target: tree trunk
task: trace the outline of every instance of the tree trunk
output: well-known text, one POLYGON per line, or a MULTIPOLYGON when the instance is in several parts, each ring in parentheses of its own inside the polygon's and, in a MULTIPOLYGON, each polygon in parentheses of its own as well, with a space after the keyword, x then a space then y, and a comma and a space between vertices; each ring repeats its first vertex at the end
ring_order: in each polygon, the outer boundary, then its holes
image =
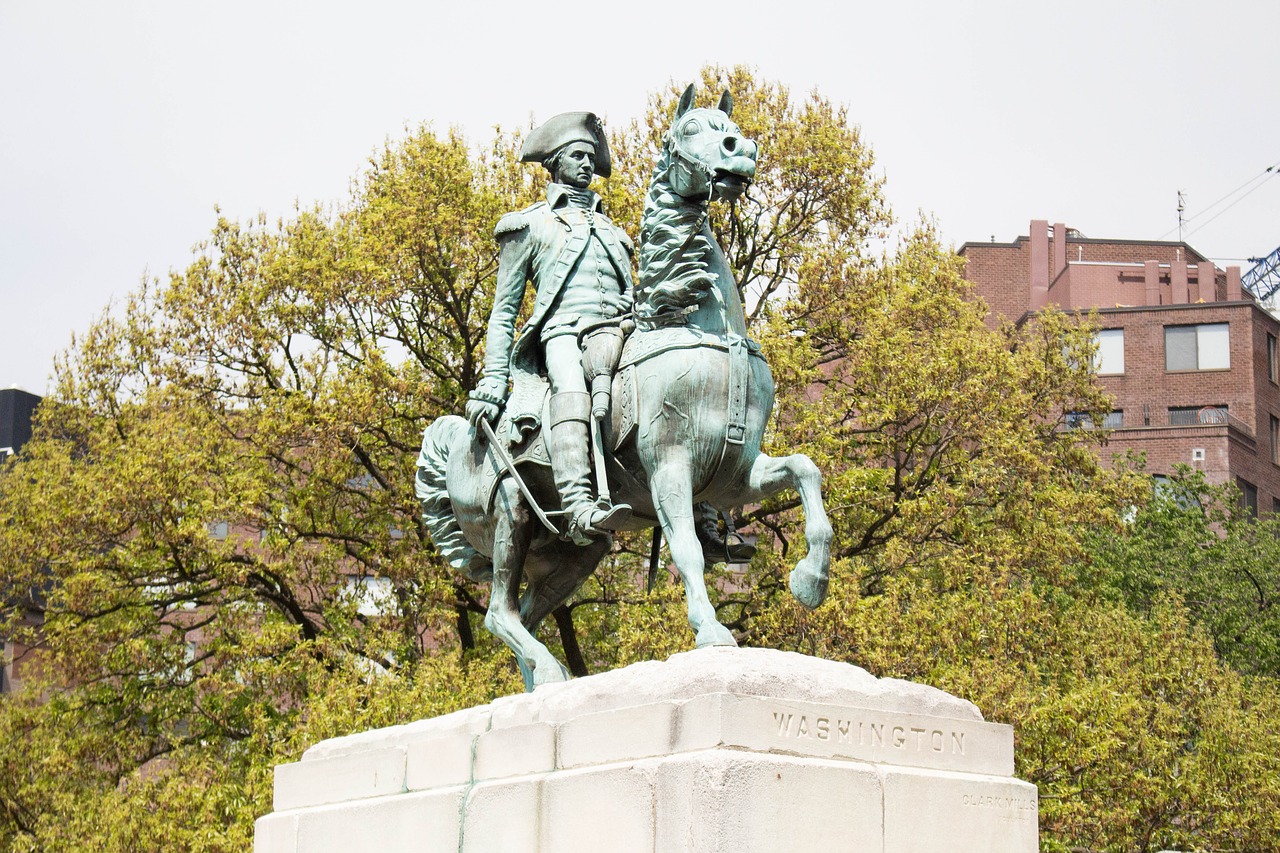
POLYGON ((567 666, 574 677, 584 677, 589 674, 577 639, 571 612, 567 606, 562 604, 553 611, 553 615, 560 633, 562 645, 565 654, 567 666))

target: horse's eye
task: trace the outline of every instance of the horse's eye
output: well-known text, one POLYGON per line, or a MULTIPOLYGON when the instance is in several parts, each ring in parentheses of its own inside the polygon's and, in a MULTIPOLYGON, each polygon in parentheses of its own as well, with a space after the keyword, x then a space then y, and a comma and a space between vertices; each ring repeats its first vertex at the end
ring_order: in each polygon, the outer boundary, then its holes
POLYGON ((686 136, 691 136, 698 133, 702 130, 700 123, 696 120, 691 120, 682 125, 682 133, 686 136))

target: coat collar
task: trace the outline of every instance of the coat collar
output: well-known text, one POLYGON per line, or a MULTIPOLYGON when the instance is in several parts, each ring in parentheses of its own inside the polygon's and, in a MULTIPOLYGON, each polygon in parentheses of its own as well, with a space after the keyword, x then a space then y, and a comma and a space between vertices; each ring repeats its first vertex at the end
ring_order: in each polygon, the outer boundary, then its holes
MULTIPOLYGON (((560 184, 552 182, 547 185, 547 201, 552 210, 569 205, 569 193, 568 188, 560 184)), ((590 210, 597 212, 601 212, 601 198, 594 192, 587 189, 590 199, 590 210)))

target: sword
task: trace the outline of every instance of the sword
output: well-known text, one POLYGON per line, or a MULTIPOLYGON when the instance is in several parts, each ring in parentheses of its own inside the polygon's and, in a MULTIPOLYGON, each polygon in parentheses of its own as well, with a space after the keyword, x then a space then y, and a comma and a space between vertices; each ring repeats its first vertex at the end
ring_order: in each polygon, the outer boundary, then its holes
POLYGON ((593 414, 592 419, 592 430, 591 443, 594 457, 597 486, 597 493, 601 501, 606 505, 611 504, 611 495, 608 483, 603 445, 603 440, 601 420, 593 414))
POLYGON ((517 471, 515 463, 498 440, 488 420, 482 416, 479 420, 488 439, 491 449, 516 483, 530 507, 539 520, 552 532, 558 536, 562 533, 550 520, 547 515, 540 507, 522 478, 517 471))

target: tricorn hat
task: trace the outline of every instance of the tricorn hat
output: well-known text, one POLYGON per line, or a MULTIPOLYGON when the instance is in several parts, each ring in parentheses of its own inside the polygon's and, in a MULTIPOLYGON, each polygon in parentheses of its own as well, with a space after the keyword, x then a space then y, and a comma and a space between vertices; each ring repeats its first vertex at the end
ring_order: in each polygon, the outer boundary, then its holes
POLYGON ((520 157, 521 162, 543 162, 563 146, 572 142, 587 142, 594 146, 596 154, 594 170, 597 175, 608 179, 611 173, 611 159, 607 140, 601 120, 593 112, 567 112, 555 116, 531 132, 525 140, 520 157))

